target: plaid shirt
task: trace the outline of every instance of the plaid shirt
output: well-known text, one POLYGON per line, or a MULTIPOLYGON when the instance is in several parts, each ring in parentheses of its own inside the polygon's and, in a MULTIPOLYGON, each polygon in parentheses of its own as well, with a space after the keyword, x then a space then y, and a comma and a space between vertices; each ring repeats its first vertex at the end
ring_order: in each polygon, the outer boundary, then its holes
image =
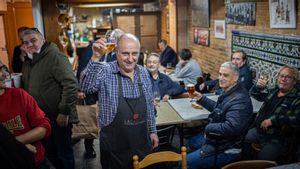
MULTIPOLYGON (((87 66, 85 70, 81 73, 80 86, 82 90, 87 93, 98 93, 99 101, 100 105, 99 106, 100 110, 99 117, 99 123, 100 127, 108 126, 112 122, 115 117, 117 113, 118 101, 118 83, 117 74, 121 71, 116 61, 111 62, 104 64, 98 62, 90 61, 87 66)), ((140 74, 141 82, 143 82, 143 91, 145 96, 147 107, 147 115, 148 131, 151 133, 156 133, 156 125, 154 109, 153 101, 152 86, 149 74, 146 69, 141 66, 137 65, 136 69, 140 69, 140 74)), ((137 98, 140 94, 138 84, 138 75, 136 70, 134 73, 134 78, 133 82, 129 77, 125 76, 121 76, 123 92, 124 98, 137 98)))

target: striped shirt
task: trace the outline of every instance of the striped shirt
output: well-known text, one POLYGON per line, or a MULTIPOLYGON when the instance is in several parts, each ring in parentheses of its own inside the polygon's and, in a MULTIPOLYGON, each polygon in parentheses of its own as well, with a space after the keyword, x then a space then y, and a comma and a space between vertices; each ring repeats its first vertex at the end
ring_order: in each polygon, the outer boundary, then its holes
MULTIPOLYGON (((100 110, 98 119, 100 127, 108 126, 112 122, 115 117, 117 113, 118 101, 118 81, 117 76, 120 72, 120 69, 116 61, 111 62, 103 64, 98 62, 95 62, 91 60, 88 64, 86 68, 81 75, 80 84, 81 90, 87 93, 98 93, 99 102, 99 106, 100 110)), ((139 65, 137 65, 135 69, 140 69, 140 76, 145 97, 147 106, 147 116, 148 131, 151 133, 156 133, 156 125, 154 109, 153 100, 152 84, 150 79, 149 74, 145 68, 139 65)), ((123 94, 124 98, 136 98, 140 96, 138 84, 138 75, 137 71, 134 71, 134 77, 133 81, 127 76, 121 75, 123 94)))

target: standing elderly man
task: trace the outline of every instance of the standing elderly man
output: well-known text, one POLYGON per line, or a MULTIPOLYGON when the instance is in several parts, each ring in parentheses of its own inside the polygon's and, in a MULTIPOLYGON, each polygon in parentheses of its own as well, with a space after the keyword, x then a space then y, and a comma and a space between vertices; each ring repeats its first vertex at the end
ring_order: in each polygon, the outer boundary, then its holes
POLYGON ((250 129, 246 137, 246 143, 258 143, 262 146, 261 150, 258 154, 258 159, 267 160, 278 160, 279 157, 287 152, 290 145, 288 145, 289 139, 291 135, 297 134, 294 130, 300 127, 300 97, 299 78, 299 74, 298 69, 287 66, 285 66, 278 70, 277 81, 277 86, 274 88, 269 90, 268 89, 269 93, 263 92, 266 87, 267 83, 266 79, 258 79, 257 84, 251 88, 251 95, 255 98, 260 101, 264 101, 263 105, 259 111, 254 124, 254 128, 250 129))
POLYGON ((175 67, 178 62, 178 58, 176 53, 171 47, 167 45, 167 41, 163 39, 161 39, 158 44, 159 47, 161 51, 160 58, 160 62, 162 66, 166 67, 169 62, 173 68, 174 67, 175 67))
POLYGON ((98 93, 100 107, 99 120, 99 125, 101 128, 100 139, 101 161, 102 167, 106 169, 125 169, 132 168, 132 157, 135 153, 142 158, 146 155, 151 152, 151 149, 158 146, 158 139, 156 131, 155 117, 151 82, 148 71, 141 66, 137 65, 140 49, 140 42, 133 34, 123 34, 118 41, 116 51, 117 57, 117 61, 107 63, 103 64, 98 61, 104 52, 105 44, 100 39, 93 44, 93 55, 90 62, 82 73, 81 82, 81 89, 88 93, 98 93))
MULTIPOLYGON (((238 66, 239 70, 239 81, 242 85, 244 87, 249 91, 252 86, 252 74, 250 69, 247 63, 247 57, 245 52, 241 50, 236 50, 232 56, 232 63, 236 64, 238 66)), ((202 90, 207 86, 214 86, 218 85, 218 80, 209 80, 211 81, 207 81, 201 84, 199 88, 202 90)), ((219 89, 219 90, 216 91, 216 94, 219 94, 223 92, 223 91, 219 89)))
POLYGON ((217 155, 217 167, 238 159, 239 157, 239 153, 236 148, 240 148, 236 145, 240 142, 242 135, 248 128, 251 122, 252 112, 252 105, 250 97, 247 90, 246 91, 238 81, 239 77, 239 70, 237 66, 231 62, 226 62, 221 65, 219 72, 219 77, 220 87, 224 90, 223 94, 218 97, 217 103, 204 96, 199 93, 196 94, 197 103, 202 105, 212 113, 209 116, 209 122, 205 128, 204 133, 194 137, 190 140, 188 145, 193 151, 187 155, 187 163, 189 169, 212 168, 214 163, 214 155, 217 155), (219 146, 217 152, 215 152, 215 145, 217 142, 219 146))
POLYGON ((175 96, 183 93, 184 91, 185 93, 185 89, 176 82, 172 81, 167 75, 160 73, 158 69, 159 69, 160 65, 159 60, 159 55, 156 53, 150 53, 147 58, 146 60, 146 64, 147 68, 150 73, 151 80, 152 82, 153 92, 159 93, 161 98, 165 101, 169 100, 172 96, 175 96))
POLYGON ((40 108, 45 112, 46 116, 50 119, 52 128, 52 133, 43 143, 46 149, 46 156, 56 168, 63 169, 74 169, 74 156, 71 141, 72 127, 72 123, 77 123, 78 121, 76 110, 77 92, 78 87, 76 78, 72 70, 71 65, 66 56, 60 52, 56 45, 50 42, 46 42, 43 36, 36 28, 22 30, 21 37, 24 48, 27 54, 22 68, 24 89, 32 95, 37 102, 40 108))

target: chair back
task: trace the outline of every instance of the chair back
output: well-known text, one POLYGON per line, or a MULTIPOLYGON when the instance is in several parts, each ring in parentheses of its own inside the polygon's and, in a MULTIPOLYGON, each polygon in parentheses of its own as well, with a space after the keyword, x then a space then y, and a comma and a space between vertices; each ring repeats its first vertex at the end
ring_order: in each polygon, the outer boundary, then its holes
POLYGON ((141 161, 139 161, 139 157, 136 155, 133 156, 133 163, 134 169, 139 169, 144 168, 153 164, 164 162, 171 162, 178 161, 182 161, 181 165, 182 167, 182 169, 187 169, 186 151, 186 147, 183 146, 181 149, 181 154, 175 153, 176 152, 167 151, 157 152, 149 154, 141 161))
POLYGON ((262 160, 243 160, 245 161, 240 161, 228 164, 221 168, 224 169, 264 169, 269 167, 273 167, 277 165, 278 164, 274 161, 262 160))
POLYGON ((159 140, 158 150, 159 149, 165 150, 163 149, 167 148, 170 148, 172 144, 173 138, 174 133, 175 129, 176 126, 174 125, 167 125, 163 126, 157 126, 157 133, 159 140))

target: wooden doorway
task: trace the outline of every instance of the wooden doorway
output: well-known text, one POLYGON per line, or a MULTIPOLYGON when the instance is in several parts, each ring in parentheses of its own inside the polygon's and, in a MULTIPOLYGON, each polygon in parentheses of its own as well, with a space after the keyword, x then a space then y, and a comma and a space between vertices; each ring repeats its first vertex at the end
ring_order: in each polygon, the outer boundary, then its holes
POLYGON ((0 61, 4 64, 9 67, 9 60, 7 50, 7 41, 6 34, 7 36, 5 29, 6 31, 5 26, 5 15, 2 13, 0 13, 0 35, 6 35, 4 36, 0 36, 0 61))

